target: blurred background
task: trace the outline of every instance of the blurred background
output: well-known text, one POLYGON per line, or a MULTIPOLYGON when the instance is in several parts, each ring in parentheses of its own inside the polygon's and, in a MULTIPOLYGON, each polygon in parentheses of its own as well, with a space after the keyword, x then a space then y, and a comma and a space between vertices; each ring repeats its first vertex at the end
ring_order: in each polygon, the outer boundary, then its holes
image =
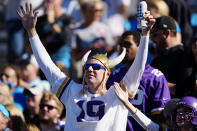
MULTIPOLYGON (((9 44, 10 39, 14 39, 11 33, 14 32, 17 27, 17 24, 16 25, 10 24, 10 20, 15 19, 17 19, 16 13, 15 13, 21 3, 24 4, 26 0, 14 0, 14 2, 10 0, 0 0, 0 64, 0 69, 7 63, 12 64, 12 60, 11 62, 9 57, 14 57, 16 60, 22 56, 22 54, 27 50, 24 48, 28 48, 25 35, 23 35, 23 39, 21 43, 17 42, 20 45, 14 45, 17 47, 12 46, 13 49, 18 51, 15 52, 17 56, 17 57, 10 55, 12 51, 10 51, 8 42, 9 44), (15 27, 10 27, 13 26, 15 27)), ((103 21, 108 24, 111 30, 113 38, 116 40, 116 37, 120 35, 124 30, 135 30, 136 28, 136 23, 134 19, 133 18, 136 14, 137 2, 139 2, 139 0, 115 0, 114 3, 113 2, 112 0, 101 0, 105 3, 103 7, 102 17, 102 21, 103 21), (114 15, 115 11, 119 13, 122 16, 114 15), (112 8, 112 2, 115 5, 112 8), (122 23, 123 27, 120 27, 122 23), (115 24, 116 28, 113 28, 115 24)), ((77 24, 82 23, 83 19, 81 14, 82 12, 80 8, 80 4, 87 0, 63 0, 61 3, 61 7, 63 11, 66 15, 71 16, 76 22, 77 24)), ((197 1, 195 0, 182 0, 186 3, 184 3, 187 8, 185 9, 188 14, 188 10, 189 12, 189 24, 191 24, 193 33, 190 37, 194 38, 196 34, 197 22, 197 1)), ((177 21, 182 29, 182 33, 187 29, 182 28, 182 22, 181 24, 182 19, 188 19, 184 17, 186 16, 178 16, 179 14, 183 14, 184 11, 178 12, 180 13, 175 13, 176 12, 175 10, 183 10, 181 6, 183 6, 184 5, 177 6, 177 9, 173 7, 176 2, 172 2, 176 0, 163 0, 168 4, 169 10, 169 15, 174 16, 177 21), (174 13, 174 14, 171 13, 174 12, 174 13)), ((37 0, 32 3, 33 5, 34 10, 39 10, 39 16, 41 16, 45 14, 44 7, 44 1, 47 1, 45 0, 37 0)), ((150 1, 152 2, 153 0, 146 0, 147 2, 150 1)), ((24 31, 22 33, 26 34, 24 32, 24 31)), ((18 27, 21 28, 22 30, 22 27, 18 27)), ((184 38, 181 39, 184 40, 184 38)))

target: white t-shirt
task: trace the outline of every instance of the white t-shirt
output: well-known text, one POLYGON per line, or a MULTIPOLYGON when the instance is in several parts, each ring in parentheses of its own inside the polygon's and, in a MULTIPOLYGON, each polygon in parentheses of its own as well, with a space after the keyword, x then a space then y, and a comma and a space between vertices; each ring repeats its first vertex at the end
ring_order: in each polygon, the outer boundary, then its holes
MULTIPOLYGON (((41 69, 52 86, 52 92, 56 94, 56 95, 66 107, 66 120, 65 131, 121 131, 125 131, 126 127, 128 111, 124 106, 119 100, 114 92, 113 85, 102 97, 98 94, 92 94, 85 90, 85 97, 81 93, 82 85, 78 84, 73 81, 66 75, 62 72, 60 70, 52 61, 42 44, 38 36, 37 35, 29 39, 32 47, 33 52, 39 65, 41 69)), ((136 58, 134 62, 121 82, 121 86, 127 87, 130 95, 134 96, 138 88, 142 73, 145 67, 148 49, 148 44, 149 36, 145 37, 142 37, 140 43, 139 49, 136 58)))

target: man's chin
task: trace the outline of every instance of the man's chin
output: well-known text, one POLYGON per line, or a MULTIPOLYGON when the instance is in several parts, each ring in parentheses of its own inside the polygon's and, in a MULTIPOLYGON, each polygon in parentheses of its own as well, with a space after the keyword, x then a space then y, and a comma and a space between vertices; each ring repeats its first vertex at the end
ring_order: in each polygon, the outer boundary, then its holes
POLYGON ((41 118, 40 121, 41 123, 48 124, 52 122, 54 120, 52 120, 48 118, 41 118))

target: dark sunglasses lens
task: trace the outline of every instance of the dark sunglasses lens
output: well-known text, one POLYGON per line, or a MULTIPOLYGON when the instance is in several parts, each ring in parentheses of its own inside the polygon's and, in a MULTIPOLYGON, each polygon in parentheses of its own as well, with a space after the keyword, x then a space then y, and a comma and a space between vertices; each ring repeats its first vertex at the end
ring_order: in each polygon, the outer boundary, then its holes
POLYGON ((85 64, 84 66, 84 70, 87 70, 90 66, 94 69, 92 70, 97 70, 104 69, 105 71, 105 67, 102 66, 98 64, 85 64))
POLYGON ((41 104, 40 107, 40 109, 42 109, 46 106, 42 104, 41 104))
POLYGON ((94 64, 96 65, 92 65, 92 67, 94 70, 98 70, 101 69, 101 66, 99 65, 94 64))
POLYGON ((49 105, 47 105, 48 110, 52 110, 54 107, 49 105))
POLYGON ((42 104, 40 105, 40 109, 44 109, 44 107, 47 107, 48 110, 52 110, 54 107, 50 105, 42 104))
POLYGON ((84 66, 84 70, 87 70, 90 66, 90 64, 85 64, 84 66))

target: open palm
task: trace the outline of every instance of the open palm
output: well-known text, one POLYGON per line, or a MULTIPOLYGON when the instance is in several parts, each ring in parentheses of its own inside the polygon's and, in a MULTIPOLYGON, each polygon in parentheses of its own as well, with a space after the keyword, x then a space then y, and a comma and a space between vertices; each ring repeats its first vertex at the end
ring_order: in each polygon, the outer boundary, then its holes
POLYGON ((127 101, 128 101, 128 91, 126 89, 122 89, 118 83, 116 82, 114 82, 114 89, 117 96, 120 100, 121 101, 124 103, 127 101))
POLYGON ((21 14, 18 10, 17 13, 21 20, 24 27, 27 31, 35 29, 35 27, 36 25, 38 12, 33 13, 32 4, 27 4, 26 2, 25 7, 25 11, 24 8, 21 6, 20 5, 21 14))

